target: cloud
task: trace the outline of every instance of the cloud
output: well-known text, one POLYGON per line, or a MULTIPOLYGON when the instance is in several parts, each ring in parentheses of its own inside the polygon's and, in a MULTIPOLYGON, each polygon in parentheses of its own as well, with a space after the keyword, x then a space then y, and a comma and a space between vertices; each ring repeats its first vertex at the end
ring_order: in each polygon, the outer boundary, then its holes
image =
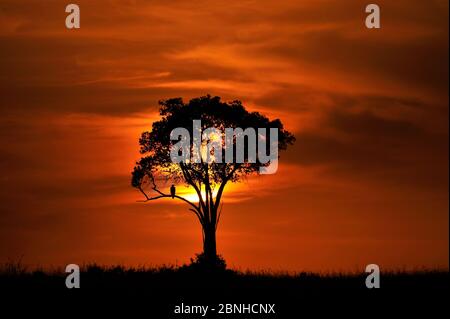
POLYGON ((368 112, 356 113, 349 113, 334 111, 323 120, 322 126, 327 128, 329 133, 318 131, 303 132, 297 135, 297 141, 293 149, 287 153, 286 159, 302 165, 321 165, 327 167, 322 177, 328 174, 345 179, 387 184, 392 184, 403 187, 413 187, 443 191, 448 190, 448 149, 444 146, 448 144, 448 134, 428 132, 412 123, 403 120, 382 118, 368 112))

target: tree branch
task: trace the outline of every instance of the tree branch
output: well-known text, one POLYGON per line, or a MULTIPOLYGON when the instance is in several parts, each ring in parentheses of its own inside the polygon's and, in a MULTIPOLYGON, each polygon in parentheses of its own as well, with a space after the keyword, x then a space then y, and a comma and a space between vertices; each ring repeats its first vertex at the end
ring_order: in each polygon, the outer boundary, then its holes
POLYGON ((203 198, 201 194, 201 184, 200 186, 200 190, 197 186, 192 179, 192 178, 189 173, 189 172, 182 162, 181 164, 180 162, 180 167, 186 182, 192 186, 196 192, 198 197, 199 197, 199 202, 204 211, 206 210, 206 206, 203 200, 203 198))
POLYGON ((220 202, 225 186, 229 180, 230 179, 231 179, 233 175, 237 170, 240 166, 238 165, 236 165, 232 170, 223 180, 218 190, 218 192, 215 200, 214 207, 217 210, 220 203, 220 202))
POLYGON ((218 226, 219 225, 220 219, 222 213, 223 203, 222 203, 220 207, 220 209, 218 213, 217 221, 215 227, 216 231, 218 226))
MULTIPOLYGON (((155 200, 162 198, 172 198, 172 194, 166 194, 162 192, 158 189, 157 188, 153 175, 149 174, 148 175, 148 176, 151 180, 153 185, 152 189, 160 195, 158 196, 153 197, 149 197, 142 188, 140 185, 138 188, 145 197, 146 199, 144 202, 155 200)), ((178 195, 174 195, 173 198, 176 198, 185 202, 191 206, 198 212, 200 212, 200 207, 191 202, 185 198, 178 195)))

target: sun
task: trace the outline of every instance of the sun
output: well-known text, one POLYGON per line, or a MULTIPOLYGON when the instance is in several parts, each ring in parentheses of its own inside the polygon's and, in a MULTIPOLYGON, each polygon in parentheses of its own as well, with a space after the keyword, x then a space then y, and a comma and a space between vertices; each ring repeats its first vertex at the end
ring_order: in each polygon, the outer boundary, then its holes
MULTIPOLYGON (((177 187, 177 194, 192 202, 197 203, 199 202, 199 199, 197 194, 193 188, 180 185, 178 186, 177 187)), ((206 194, 204 189, 202 189, 202 197, 205 198, 205 194, 206 194)), ((214 199, 217 194, 217 190, 215 190, 214 189, 213 194, 214 199)))

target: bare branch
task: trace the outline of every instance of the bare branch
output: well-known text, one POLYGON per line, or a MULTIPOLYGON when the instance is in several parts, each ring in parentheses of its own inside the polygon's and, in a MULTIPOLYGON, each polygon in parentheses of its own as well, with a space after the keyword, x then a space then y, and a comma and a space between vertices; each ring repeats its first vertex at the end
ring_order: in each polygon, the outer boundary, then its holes
POLYGON ((202 217, 198 211, 194 209, 188 209, 193 212, 194 212, 195 216, 196 215, 200 222, 203 228, 204 226, 204 222, 202 217))
POLYGON ((218 192, 216 196, 214 205, 215 209, 217 209, 220 203, 221 198, 225 187, 227 183, 232 177, 239 167, 239 165, 236 165, 233 169, 223 180, 218 190, 218 192))
POLYGON ((187 183, 194 187, 195 192, 196 190, 197 195, 199 198, 199 202, 204 211, 206 210, 206 206, 204 202, 203 198, 201 194, 201 186, 200 184, 200 188, 195 184, 190 175, 188 170, 184 165, 183 163, 180 163, 180 167, 183 175, 187 183))
POLYGON ((218 227, 221 215, 223 206, 223 204, 222 202, 218 213, 217 221, 215 227, 216 231, 217 230, 217 226, 218 227))
MULTIPOLYGON (((172 194, 166 194, 159 190, 156 185, 153 175, 149 174, 148 177, 150 178, 153 185, 152 189, 158 193, 159 194, 161 195, 153 197, 148 196, 142 188, 143 187, 138 187, 138 188, 145 197, 147 199, 143 202, 154 200, 156 200, 162 198, 172 198, 172 194)), ((177 195, 174 195, 173 198, 176 198, 185 202, 191 206, 198 212, 200 212, 200 207, 191 202, 185 198, 181 196, 177 195)))

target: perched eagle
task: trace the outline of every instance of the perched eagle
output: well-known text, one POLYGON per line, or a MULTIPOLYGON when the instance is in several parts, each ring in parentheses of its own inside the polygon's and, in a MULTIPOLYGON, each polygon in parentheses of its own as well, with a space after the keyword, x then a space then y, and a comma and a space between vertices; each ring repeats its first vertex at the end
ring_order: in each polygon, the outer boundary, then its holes
POLYGON ((176 189, 174 185, 172 183, 171 189, 170 187, 170 192, 173 200, 174 196, 175 198, 176 189))

